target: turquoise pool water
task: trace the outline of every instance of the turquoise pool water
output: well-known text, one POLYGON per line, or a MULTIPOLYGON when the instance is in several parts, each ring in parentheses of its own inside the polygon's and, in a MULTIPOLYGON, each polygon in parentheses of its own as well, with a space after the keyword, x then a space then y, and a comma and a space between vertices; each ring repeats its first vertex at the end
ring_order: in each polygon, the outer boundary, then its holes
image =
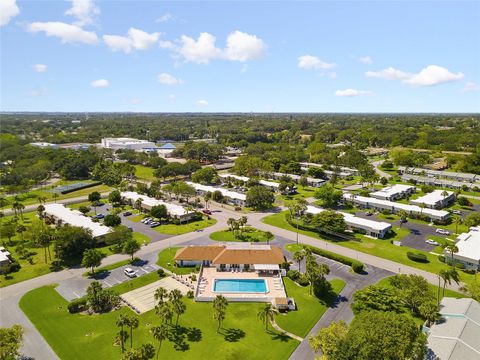
POLYGON ((214 283, 214 292, 237 293, 267 293, 267 288, 265 280, 261 279, 216 279, 214 283))

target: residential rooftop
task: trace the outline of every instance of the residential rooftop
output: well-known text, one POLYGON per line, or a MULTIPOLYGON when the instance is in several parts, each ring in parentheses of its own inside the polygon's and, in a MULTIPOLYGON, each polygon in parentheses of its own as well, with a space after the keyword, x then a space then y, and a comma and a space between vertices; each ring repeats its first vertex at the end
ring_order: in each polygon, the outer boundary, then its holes
POLYGON ((183 206, 167 202, 150 197, 146 195, 140 194, 136 192, 127 191, 125 192, 121 192, 121 196, 134 202, 138 199, 142 199, 142 203, 152 207, 155 206, 164 205, 166 208, 168 213, 172 216, 182 216, 187 214, 186 210, 183 206))
POLYGON ((454 193, 450 191, 442 190, 435 190, 422 196, 416 199, 410 200, 411 203, 421 205, 419 204, 424 204, 427 206, 431 206, 433 207, 440 203, 445 199, 450 197, 455 194, 454 193), (444 191, 446 194, 446 196, 444 196, 444 191))
POLYGON ((192 186, 197 190, 199 190, 205 192, 212 192, 219 191, 221 192, 223 196, 239 200, 246 201, 246 195, 226 189, 221 187, 217 187, 206 185, 190 182, 186 183, 192 186))

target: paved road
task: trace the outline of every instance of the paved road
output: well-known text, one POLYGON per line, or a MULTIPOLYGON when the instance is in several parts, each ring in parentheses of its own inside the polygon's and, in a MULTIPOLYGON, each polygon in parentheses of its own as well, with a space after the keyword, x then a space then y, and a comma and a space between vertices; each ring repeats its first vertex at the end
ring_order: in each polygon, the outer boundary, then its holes
POLYGON ((383 171, 379 169, 379 166, 386 160, 379 160, 377 161, 373 161, 372 164, 375 170, 379 176, 384 177, 388 179, 389 179, 393 176, 389 174, 388 173, 383 171))

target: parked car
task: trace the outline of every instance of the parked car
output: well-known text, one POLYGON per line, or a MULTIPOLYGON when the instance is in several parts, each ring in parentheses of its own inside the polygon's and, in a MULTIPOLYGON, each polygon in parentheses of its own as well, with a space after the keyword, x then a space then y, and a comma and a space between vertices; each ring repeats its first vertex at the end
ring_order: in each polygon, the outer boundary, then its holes
POLYGON ((453 210, 452 213, 458 215, 462 215, 462 212, 459 210, 453 210))
POLYGON ((105 216, 102 214, 95 214, 97 215, 93 215, 92 218, 93 219, 103 219, 105 216))
POLYGON ((152 228, 156 227, 160 225, 160 222, 153 222, 148 225, 152 228))
POLYGON ((151 220, 151 218, 145 218, 141 220, 142 223, 146 223, 146 222, 151 220))
POLYGON ((104 203, 99 201, 96 202, 92 205, 95 206, 100 207, 104 205, 104 203))
POLYGON ((439 245, 439 243, 433 240, 429 239, 425 241, 426 243, 437 246, 439 245))
POLYGON ((202 210, 203 213, 209 215, 213 214, 212 213, 210 210, 206 209, 202 210))
POLYGON ((130 268, 126 268, 124 271, 125 275, 131 278, 133 278, 137 276, 135 271, 134 270, 130 268))
POLYGON ((129 211, 127 211, 123 213, 123 216, 129 216, 133 214, 129 211))
POLYGON ((369 216, 373 215, 373 213, 369 211, 365 212, 366 217, 367 216, 369 216))
POLYGON ((450 234, 449 231, 442 229, 436 229, 436 233, 443 235, 448 235, 450 234))

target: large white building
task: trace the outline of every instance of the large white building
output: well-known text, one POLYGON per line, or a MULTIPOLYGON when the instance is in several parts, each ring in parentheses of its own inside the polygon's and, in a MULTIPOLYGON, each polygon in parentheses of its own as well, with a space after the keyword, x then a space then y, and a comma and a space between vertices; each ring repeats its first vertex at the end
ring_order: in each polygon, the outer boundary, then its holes
POLYGON ((125 192, 121 192, 121 196, 123 200, 133 205, 139 199, 141 199, 141 207, 146 210, 151 210, 155 206, 163 205, 165 206, 170 217, 179 219, 182 221, 187 221, 191 219, 195 212, 188 212, 183 206, 167 202, 150 197, 149 196, 140 194, 136 192, 127 191, 125 192))
POLYGON ((63 224, 67 224, 71 226, 81 227, 86 229, 91 230, 93 237, 100 237, 110 233, 112 229, 100 223, 92 221, 90 217, 85 216, 79 211, 68 208, 61 204, 45 204, 45 214, 51 218, 59 225, 63 224))
POLYGON ((372 197, 384 200, 393 201, 415 193, 416 189, 414 186, 400 184, 396 184, 391 186, 386 187, 378 191, 370 193, 372 197))
POLYGON ((431 209, 440 209, 445 207, 454 202, 456 197, 454 193, 450 191, 440 190, 435 190, 423 196, 416 199, 410 200, 410 203, 421 206, 422 203, 427 207, 431 209))
MULTIPOLYGON (((392 225, 386 222, 376 221, 362 218, 346 212, 336 212, 343 215, 345 221, 347 225, 351 230, 355 230, 366 234, 367 235, 378 238, 382 238, 392 229, 392 225)), ((325 211, 325 209, 315 207, 308 205, 306 212, 314 215, 325 211)))
MULTIPOLYGON (((288 174, 276 172, 275 172, 268 174, 270 178, 277 180, 279 180, 283 177, 290 177, 294 182, 298 183, 302 177, 301 175, 292 174, 288 174)), ((319 179, 310 177, 305 177, 307 180, 307 185, 311 187, 319 187, 327 182, 323 179, 319 179)))
POLYGON ((9 251, 4 247, 2 247, 4 246, 0 247, 0 268, 7 265, 11 263, 10 257, 11 255, 9 251))
POLYGON ((105 148, 109 148, 115 150, 126 149, 138 151, 141 151, 145 149, 156 149, 156 143, 145 140, 141 140, 132 138, 103 138, 101 141, 101 146, 105 148))
POLYGON ((344 193, 343 197, 345 201, 349 201, 364 208, 371 208, 379 211, 386 210, 394 214, 401 210, 406 211, 409 216, 419 216, 421 215, 429 217, 431 220, 442 221, 446 220, 451 215, 448 211, 432 209, 427 208, 423 209, 419 206, 400 203, 368 197, 361 196, 349 193, 344 193))
MULTIPOLYGON (((469 232, 460 234, 457 238, 456 245, 459 251, 453 254, 453 259, 460 262, 464 264, 466 269, 480 270, 480 226, 475 228, 471 228, 469 232)), ((445 257, 448 259, 452 257, 451 253, 446 249, 445 252, 445 257)))
POLYGON ((246 195, 223 188, 205 185, 200 184, 191 182, 186 183, 190 185, 195 188, 198 194, 202 195, 206 193, 211 192, 212 193, 216 191, 220 191, 227 201, 228 202, 234 205, 244 207, 246 203, 246 195))

